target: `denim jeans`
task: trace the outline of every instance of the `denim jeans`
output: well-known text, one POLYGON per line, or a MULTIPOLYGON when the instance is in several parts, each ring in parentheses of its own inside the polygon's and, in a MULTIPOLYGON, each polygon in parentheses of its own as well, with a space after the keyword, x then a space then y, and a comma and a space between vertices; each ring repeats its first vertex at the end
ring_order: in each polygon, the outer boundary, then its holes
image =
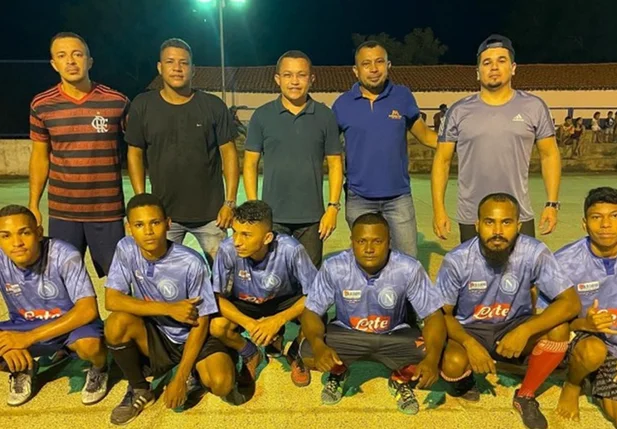
POLYGON ((190 227, 177 223, 173 222, 167 234, 168 239, 181 245, 187 233, 191 233, 195 237, 203 251, 210 267, 212 267, 214 259, 220 244, 227 236, 227 232, 224 230, 216 226, 216 221, 213 221, 205 225, 197 227, 190 227))
POLYGON ((350 190, 346 191, 346 219, 350 229, 357 218, 363 214, 371 212, 378 212, 382 214, 388 222, 390 228, 391 242, 391 248, 415 257, 417 256, 417 228, 415 212, 413 200, 410 194, 407 194, 388 199, 366 199, 354 193, 350 190))

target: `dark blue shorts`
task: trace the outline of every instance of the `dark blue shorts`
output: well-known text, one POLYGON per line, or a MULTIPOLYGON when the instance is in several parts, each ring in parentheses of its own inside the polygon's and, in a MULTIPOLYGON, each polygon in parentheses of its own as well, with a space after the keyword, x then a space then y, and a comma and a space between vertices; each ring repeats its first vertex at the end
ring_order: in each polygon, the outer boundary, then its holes
MULTIPOLYGON (((69 333, 43 342, 36 343, 28 349, 30 353, 33 357, 45 356, 49 356, 62 349, 65 349, 72 344, 81 339, 88 338, 103 338, 103 322, 100 320, 95 320, 94 322, 80 327, 69 333)), ((0 322, 0 331, 14 331, 25 332, 30 331, 51 322, 52 320, 34 321, 30 322, 20 321, 6 321, 0 322)))
POLYGON ((63 220, 49 217, 49 236, 55 238, 65 241, 76 247, 79 252, 83 255, 88 247, 97 273, 100 278, 108 274, 117 244, 125 235, 124 225, 122 220, 107 222, 80 222, 63 220))

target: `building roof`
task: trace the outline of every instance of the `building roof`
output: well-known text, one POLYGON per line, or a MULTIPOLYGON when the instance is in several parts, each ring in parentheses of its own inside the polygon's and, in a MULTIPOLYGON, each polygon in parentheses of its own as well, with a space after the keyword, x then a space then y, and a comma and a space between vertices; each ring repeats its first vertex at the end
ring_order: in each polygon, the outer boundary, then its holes
MULTIPOLYGON (((617 90, 617 62, 603 64, 541 64, 519 65, 512 84, 519 90, 617 90)), ((391 77, 394 82, 405 85, 417 92, 470 92, 478 89, 475 66, 457 65, 439 65, 435 66, 392 66, 391 77)), ((275 66, 263 66, 261 67, 226 67, 226 85, 228 91, 256 93, 273 93, 279 91, 273 80, 275 66)), ((350 66, 314 66, 316 81, 312 88, 312 92, 343 92, 349 89, 356 80, 350 66)), ((193 86, 206 91, 221 91, 221 78, 220 67, 196 67, 196 74, 193 81, 193 86)), ((162 87, 159 75, 151 83, 148 88, 153 89, 162 87)))

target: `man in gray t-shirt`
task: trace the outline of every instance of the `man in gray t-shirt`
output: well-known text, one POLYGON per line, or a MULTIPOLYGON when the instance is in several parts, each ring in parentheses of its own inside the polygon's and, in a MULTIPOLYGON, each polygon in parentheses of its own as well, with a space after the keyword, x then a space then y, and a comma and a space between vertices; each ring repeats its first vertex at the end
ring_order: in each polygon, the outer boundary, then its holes
POLYGON ((481 86, 480 92, 462 99, 451 107, 442 121, 439 132, 439 142, 433 164, 431 181, 434 216, 433 226, 435 234, 444 240, 450 230, 450 221, 446 211, 444 199, 453 153, 457 151, 459 163, 457 211, 461 243, 476 236, 477 206, 484 196, 497 192, 505 192, 513 195, 521 204, 521 233, 535 236, 534 215, 531 205, 528 187, 529 165, 534 142, 538 148, 541 157, 542 173, 548 198, 540 221, 542 234, 550 234, 556 226, 559 206, 558 197, 561 174, 561 162, 559 150, 555 138, 555 131, 548 107, 540 98, 527 92, 514 90, 511 85, 511 79, 515 73, 514 52, 511 41, 501 35, 492 35, 481 44, 478 51, 478 76, 481 86))

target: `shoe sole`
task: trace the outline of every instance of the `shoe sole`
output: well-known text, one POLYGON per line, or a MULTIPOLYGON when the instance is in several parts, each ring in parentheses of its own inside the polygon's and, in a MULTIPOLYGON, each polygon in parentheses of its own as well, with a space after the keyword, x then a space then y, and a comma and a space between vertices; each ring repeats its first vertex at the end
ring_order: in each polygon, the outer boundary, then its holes
POLYGON ((12 404, 7 401, 7 406, 12 407, 18 407, 23 405, 30 401, 34 396, 32 393, 27 399, 22 402, 18 403, 12 404))
POLYGON ((86 406, 89 406, 94 405, 102 401, 107 395, 109 391, 110 390, 106 390, 104 394, 99 398, 91 402, 85 402, 82 398, 82 404, 86 406))
POLYGON ((342 397, 336 401, 332 402, 326 402, 322 400, 322 404, 325 405, 329 406, 338 404, 340 401, 341 403, 342 397))
POLYGON ((130 419, 125 422, 119 423, 112 422, 110 421, 111 424, 118 426, 124 426, 130 423, 136 419, 143 411, 155 403, 155 399, 152 399, 152 400, 145 404, 141 411, 130 419))

